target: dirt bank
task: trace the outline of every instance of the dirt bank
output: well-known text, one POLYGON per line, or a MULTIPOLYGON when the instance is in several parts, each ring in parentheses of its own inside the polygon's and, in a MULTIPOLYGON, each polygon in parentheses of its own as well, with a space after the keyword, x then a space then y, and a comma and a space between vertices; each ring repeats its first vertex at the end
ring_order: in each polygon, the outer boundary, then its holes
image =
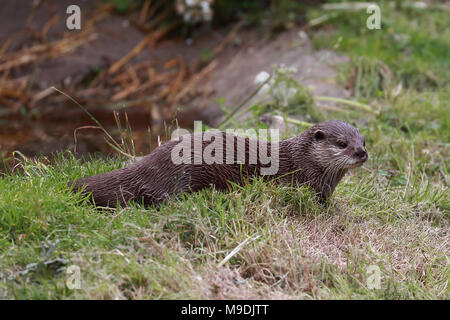
MULTIPOLYGON (((0 102, 0 149, 4 157, 8 157, 13 150, 18 150, 29 156, 40 154, 48 155, 54 152, 74 148, 73 132, 78 127, 95 124, 79 107, 57 92, 49 92, 47 88, 54 86, 68 93, 81 103, 110 131, 117 136, 116 124, 113 116, 113 110, 126 111, 133 130, 137 153, 147 153, 149 149, 149 129, 154 144, 175 115, 181 126, 190 128, 194 120, 202 120, 212 125, 223 115, 216 99, 224 97, 230 107, 241 101, 255 88, 254 77, 261 71, 271 71, 273 66, 283 64, 298 68, 296 78, 316 95, 343 96, 345 91, 336 84, 334 66, 346 59, 328 51, 314 51, 310 39, 299 27, 280 34, 275 34, 242 26, 235 32, 235 24, 215 30, 205 27, 197 32, 191 43, 179 33, 173 32, 152 45, 146 46, 128 61, 115 73, 105 76, 112 66, 128 54, 150 34, 142 31, 135 23, 138 13, 119 15, 86 1, 78 1, 86 21, 94 20, 92 29, 73 50, 51 57, 45 57, 9 70, 8 79, 15 81, 26 79, 26 92, 30 99, 7 100, 8 104, 0 102), (134 71, 140 88, 150 83, 152 75, 176 79, 140 90, 127 92, 131 85, 134 71), (111 78, 119 78, 132 69, 130 78, 119 79, 117 83, 111 82, 111 78), (126 98, 114 102, 110 98, 122 95, 126 98), (176 84, 177 77, 182 79, 176 84), (139 66, 144 66, 142 73, 139 66)), ((65 8, 74 1, 45 2, 34 10, 30 1, 7 2, 2 9, 0 16, 2 23, 1 43, 8 43, 6 55, 38 45, 46 44, 81 35, 83 31, 68 31, 65 26, 65 8), (27 21, 23 25, 16 21, 27 21)), ((106 153, 111 151, 98 130, 83 130, 78 133, 78 153, 85 154, 100 151, 106 153)))

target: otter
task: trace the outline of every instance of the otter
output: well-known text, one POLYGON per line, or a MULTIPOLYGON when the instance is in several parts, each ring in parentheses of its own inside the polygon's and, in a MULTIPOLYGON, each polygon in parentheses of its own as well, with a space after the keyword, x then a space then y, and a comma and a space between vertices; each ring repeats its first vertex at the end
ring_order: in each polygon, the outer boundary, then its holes
POLYGON ((333 120, 319 123, 311 127, 294 137, 274 143, 244 137, 218 131, 214 133, 207 132, 184 135, 160 146, 140 160, 126 167, 109 172, 85 178, 69 184, 73 186, 73 192, 82 189, 84 193, 89 193, 95 204, 101 206, 126 206, 129 201, 139 201, 146 206, 158 205, 172 196, 176 196, 183 192, 194 192, 212 186, 219 190, 228 190, 232 184, 242 185, 252 178, 262 176, 264 180, 274 180, 279 183, 295 185, 306 184, 313 188, 322 203, 327 201, 339 182, 349 169, 361 166, 368 158, 364 136, 354 127, 346 122, 333 120), (200 154, 207 151, 216 161, 198 159, 200 154), (268 157, 277 158, 271 163, 267 162, 268 157), (216 148, 210 148, 215 141, 216 148))

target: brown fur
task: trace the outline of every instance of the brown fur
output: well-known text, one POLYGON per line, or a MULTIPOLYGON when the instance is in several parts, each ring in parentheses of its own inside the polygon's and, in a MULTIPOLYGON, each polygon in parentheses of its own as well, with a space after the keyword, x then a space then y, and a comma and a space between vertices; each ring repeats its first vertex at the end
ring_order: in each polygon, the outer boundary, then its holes
MULTIPOLYGON (((257 164, 249 164, 249 148, 256 153, 255 144, 258 148, 262 142, 220 132, 223 139, 223 150, 226 150, 225 145, 226 139, 233 139, 235 152, 238 145, 238 139, 245 139, 245 164, 225 164, 226 151, 223 155, 223 164, 174 164, 171 159, 171 150, 182 140, 173 140, 162 145, 139 161, 124 168, 79 180, 74 183, 74 190, 78 190, 85 186, 84 192, 91 193, 95 204, 103 206, 114 206, 118 202, 122 207, 132 200, 143 202, 146 205, 158 204, 171 196, 186 192, 194 192, 207 187, 214 186, 218 190, 227 190, 232 182, 243 185, 245 179, 261 175, 260 169, 271 165, 263 165, 259 153, 257 164)), ((315 125, 297 136, 279 142, 279 171, 274 175, 265 175, 264 179, 276 179, 282 183, 307 184, 314 188, 320 198, 325 201, 333 192, 337 184, 349 169, 362 165, 367 159, 364 137, 360 134, 358 129, 343 121, 327 121, 315 125)), ((180 139, 191 139, 193 147, 193 139, 205 133, 188 134, 180 139)), ((210 140, 201 142, 203 151, 211 143, 210 140)), ((196 157, 192 148, 190 156, 192 160, 196 157)), ((273 151, 268 143, 269 156, 273 151)), ((234 162, 237 158, 234 151, 234 162)))

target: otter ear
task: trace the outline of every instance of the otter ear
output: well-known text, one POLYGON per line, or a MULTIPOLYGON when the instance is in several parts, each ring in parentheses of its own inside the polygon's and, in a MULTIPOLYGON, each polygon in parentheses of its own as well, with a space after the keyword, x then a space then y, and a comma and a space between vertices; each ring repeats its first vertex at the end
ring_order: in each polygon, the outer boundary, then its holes
POLYGON ((319 130, 317 130, 314 134, 315 139, 317 140, 321 140, 325 139, 325 133, 323 131, 319 130))

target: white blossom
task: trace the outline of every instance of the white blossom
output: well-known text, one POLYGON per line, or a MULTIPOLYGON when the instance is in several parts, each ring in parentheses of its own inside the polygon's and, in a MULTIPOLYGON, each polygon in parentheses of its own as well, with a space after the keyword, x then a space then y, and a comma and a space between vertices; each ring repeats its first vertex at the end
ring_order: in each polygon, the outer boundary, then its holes
POLYGON ((183 19, 186 23, 193 24, 202 21, 211 21, 213 17, 213 11, 211 6, 215 0, 176 0, 175 5, 175 9, 178 14, 183 17, 183 19))
POLYGON ((260 71, 262 72, 258 73, 254 80, 254 84, 259 85, 263 83, 270 77, 269 73, 268 73, 264 71, 260 71))
POLYGON ((267 83, 263 85, 259 91, 259 94, 263 95, 269 92, 269 91, 271 87, 271 85, 267 83))

